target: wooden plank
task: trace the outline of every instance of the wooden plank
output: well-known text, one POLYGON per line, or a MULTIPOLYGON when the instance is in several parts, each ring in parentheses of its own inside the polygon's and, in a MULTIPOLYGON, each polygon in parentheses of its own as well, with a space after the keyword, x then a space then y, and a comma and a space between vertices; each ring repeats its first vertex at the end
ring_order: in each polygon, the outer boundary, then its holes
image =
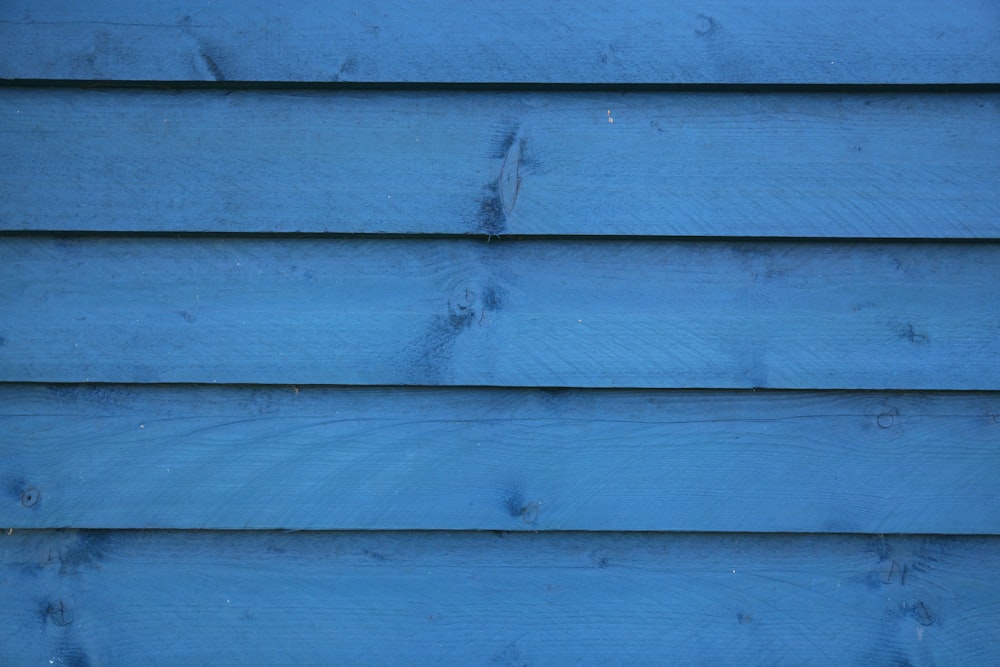
POLYGON ((0 598, 0 659, 6 664, 362 664, 776 664, 997 664, 996 619, 1000 611, 1000 538, 557 533, 523 534, 462 533, 56 532, 16 531, 0 538, 0 575, 6 592, 0 598))
POLYGON ((1000 94, 963 94, 521 93, 330 91, 292 92, 86 90, 0 89, 0 162, 0 229, 222 232, 293 232, 840 237, 1000 237, 1000 94))
POLYGON ((993 0, 967 0, 959 6, 940 0, 912 0, 904 4, 887 0, 774 0, 661 3, 627 0, 613 4, 584 0, 567 5, 551 0, 513 4, 458 0, 413 3, 407 0, 352 1, 298 0, 255 6, 251 12, 241 0, 127 3, 108 0, 77 4, 59 0, 7 0, 0 7, 0 78, 190 81, 638 83, 998 83, 1000 63, 995 57, 1000 28, 1000 10, 993 0))
POLYGON ((873 243, 535 239, 530 241, 333 238, 161 237, 49 237, 33 235, 0 238, 0 283, 6 286, 0 316, 0 379, 5 381, 82 382, 312 384, 391 384, 688 388, 881 389, 1000 389, 1000 243, 873 243))
POLYGON ((0 505, 0 527, 190 528, 750 531, 997 534, 1000 528, 996 481, 1000 476, 1000 394, 929 394, 607 391, 395 388, 84 386, 0 384, 0 467, 9 502, 0 505))

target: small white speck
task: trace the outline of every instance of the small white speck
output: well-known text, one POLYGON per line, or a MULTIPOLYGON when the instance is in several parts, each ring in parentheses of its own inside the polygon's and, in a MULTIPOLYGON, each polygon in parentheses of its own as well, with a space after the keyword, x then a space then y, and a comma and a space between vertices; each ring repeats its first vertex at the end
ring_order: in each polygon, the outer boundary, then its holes
POLYGON ((734 573, 735 575, 736 571, 734 568, 732 571, 733 575, 734 573))
POLYGON ((139 427, 141 429, 143 429, 144 428, 144 424, 140 424, 139 427))

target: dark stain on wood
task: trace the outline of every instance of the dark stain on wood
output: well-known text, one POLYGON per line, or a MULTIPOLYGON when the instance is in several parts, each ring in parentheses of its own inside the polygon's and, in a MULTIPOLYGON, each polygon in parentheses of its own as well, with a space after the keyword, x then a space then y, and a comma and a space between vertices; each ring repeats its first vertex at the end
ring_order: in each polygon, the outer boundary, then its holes
POLYGON ((48 622, 61 627, 69 625, 73 623, 74 618, 72 606, 67 603, 65 599, 60 598, 48 601, 45 605, 44 616, 48 622))
POLYGON ((516 484, 511 484, 504 492, 501 498, 501 506, 509 517, 522 520, 525 524, 534 525, 537 521, 541 503, 534 501, 528 501, 525 497, 524 492, 520 485, 516 484))
POLYGON ((923 345, 930 342, 930 338, 925 333, 918 331, 912 323, 908 322, 904 323, 893 323, 892 330, 896 333, 899 338, 906 340, 917 345, 923 345))
POLYGON ((454 290, 447 302, 447 315, 434 315, 429 325, 412 346, 410 355, 414 378, 420 383, 430 382, 437 383, 448 378, 452 363, 452 355, 457 338, 465 331, 488 324, 488 315, 503 310, 507 302, 507 291, 498 285, 488 285, 466 284, 454 290))
MULTIPOLYGON (((4 470, 0 475, 2 475, 2 487, 8 497, 12 498, 17 502, 21 501, 22 495, 28 486, 27 481, 20 475, 4 470)), ((4 468, 10 468, 6 464, 4 468)))
POLYGON ((491 157, 501 161, 499 174, 496 180, 486 186, 486 193, 480 203, 478 218, 478 231, 484 232, 489 236, 499 236, 506 232, 508 227, 508 217, 513 210, 520 190, 522 155, 525 145, 525 140, 518 137, 520 125, 515 123, 498 133, 494 138, 491 157))
POLYGON ((702 38, 711 38, 720 30, 720 26, 716 20, 710 16, 703 14, 698 14, 697 18, 699 22, 699 26, 695 28, 695 34, 702 38))
POLYGON ((207 68, 212 75, 215 81, 225 81, 226 78, 215 59, 208 51, 203 48, 200 53, 202 59, 207 68))

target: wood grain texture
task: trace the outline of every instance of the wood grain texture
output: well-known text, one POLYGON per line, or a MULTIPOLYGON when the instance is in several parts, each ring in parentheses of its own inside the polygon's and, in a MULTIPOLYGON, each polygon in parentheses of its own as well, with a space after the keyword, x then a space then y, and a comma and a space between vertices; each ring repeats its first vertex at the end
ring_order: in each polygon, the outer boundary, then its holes
POLYGON ((939 664, 992 665, 999 659, 995 620, 1000 610, 1000 539, 981 537, 778 536, 659 534, 350 533, 72 532, 16 531, 0 537, 0 574, 6 590, 0 598, 0 660, 8 664, 270 664, 740 664, 939 664))
POLYGON ((1000 237, 1000 94, 976 94, 507 93, 383 92, 102 91, 0 88, 0 162, 0 229, 231 232, 290 232, 841 237, 1000 237))
POLYGON ((1000 532, 1000 416, 1000 394, 929 394, 607 391, 396 388, 85 386, 0 385, 0 472, 5 500, 0 506, 0 527, 251 529, 432 529, 936 533, 995 534, 1000 532))
POLYGON ((657 3, 633 0, 611 4, 587 0, 567 5, 551 0, 514 4, 451 0, 430 2, 294 0, 277 4, 231 0, 130 3, 105 0, 83 3, 60 0, 7 0, 0 7, 0 79, 209 81, 633 83, 995 83, 1000 81, 1000 62, 994 56, 1000 29, 1000 8, 990 0, 967 0, 958 5, 940 0, 912 0, 904 4, 887 0, 776 0, 657 3))
POLYGON ((877 389, 1000 389, 1000 243, 873 243, 535 239, 529 241, 413 238, 400 240, 215 237, 82 237, 8 236, 0 239, 0 282, 6 286, 0 318, 0 379, 5 381, 82 382, 310 384, 389 384, 696 388, 877 389))

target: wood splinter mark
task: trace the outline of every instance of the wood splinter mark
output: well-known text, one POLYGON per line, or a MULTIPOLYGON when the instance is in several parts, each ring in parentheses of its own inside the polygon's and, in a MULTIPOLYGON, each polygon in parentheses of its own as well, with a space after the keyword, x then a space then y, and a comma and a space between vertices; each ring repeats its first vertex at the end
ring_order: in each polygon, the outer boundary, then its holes
POLYGON ((226 79, 216 60, 207 49, 203 48, 198 52, 205 66, 215 81, 225 81, 226 79))
POLYGON ((523 140, 514 141, 504 159, 498 181, 498 191, 504 214, 509 215, 513 209, 518 195, 521 182, 520 174, 521 152, 523 140))
POLYGON ((499 236, 507 230, 507 219, 516 202, 520 186, 520 167, 525 141, 517 139, 518 127, 514 125, 498 135, 491 157, 502 160, 497 179, 485 186, 486 194, 480 201, 478 220, 478 229, 490 237, 499 236))

